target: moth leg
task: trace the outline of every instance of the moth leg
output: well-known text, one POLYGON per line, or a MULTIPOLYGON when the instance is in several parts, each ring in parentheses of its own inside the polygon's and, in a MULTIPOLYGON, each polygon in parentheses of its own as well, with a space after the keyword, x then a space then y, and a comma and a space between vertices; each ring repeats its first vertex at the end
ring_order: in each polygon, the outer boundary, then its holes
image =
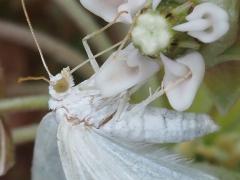
POLYGON ((67 108, 63 107, 56 110, 56 117, 59 121, 64 120, 66 120, 74 126, 75 125, 77 125, 83 122, 83 121, 78 119, 77 117, 71 116, 69 114, 67 110, 67 108))
POLYGON ((59 122, 60 121, 63 119, 67 119, 67 113, 68 115, 67 109, 63 108, 60 108, 56 110, 56 118, 59 122))
POLYGON ((144 109, 151 103, 157 99, 165 93, 165 88, 161 86, 157 88, 153 94, 151 89, 150 91, 149 89, 150 93, 149 96, 144 100, 138 104, 136 105, 135 106, 131 111, 134 112, 140 112, 144 109))
POLYGON ((98 129, 104 124, 113 118, 111 117, 113 116, 110 116, 104 119, 96 119, 98 120, 91 118, 87 118, 84 120, 84 124, 87 126, 92 126, 96 128, 97 129, 98 129))
POLYGON ((131 37, 131 36, 133 29, 134 28, 137 21, 137 19, 141 13, 141 10, 139 10, 136 14, 133 19, 133 21, 130 27, 130 28, 122 41, 122 42, 117 51, 115 55, 116 57, 120 51, 121 50, 122 50, 125 45, 131 37))
POLYGON ((112 119, 112 121, 119 121, 120 118, 122 113, 128 104, 129 98, 129 94, 125 92, 124 91, 122 99, 120 100, 118 108, 112 119))
POLYGON ((110 121, 119 121, 119 120, 121 116, 123 111, 125 111, 125 108, 128 106, 129 94, 128 94, 125 92, 121 93, 122 97, 119 102, 116 112, 107 117, 108 118, 102 119, 98 119, 90 118, 86 117, 84 121, 85 125, 88 126, 92 126, 98 129, 102 126, 110 121))
POLYGON ((88 43, 88 40, 97 35, 103 32, 113 25, 114 24, 116 23, 120 16, 124 13, 126 13, 124 10, 123 12, 119 12, 115 19, 111 22, 102 28, 90 34, 89 34, 82 39, 82 42, 89 59, 94 71, 97 72, 99 71, 99 66, 92 52, 88 43))
POLYGON ((186 79, 190 77, 192 73, 189 70, 189 72, 175 80, 169 83, 169 84, 165 86, 164 87, 163 82, 160 87, 156 88, 158 89, 146 99, 144 100, 136 106, 137 109, 140 105, 141 109, 143 107, 145 107, 154 101, 158 98, 165 94, 165 92, 169 91, 185 81, 186 79))
POLYGON ((105 119, 101 119, 97 120, 92 118, 86 118, 85 123, 85 125, 89 126, 93 126, 98 129, 103 125, 110 121, 119 121, 120 117, 121 117, 122 113, 125 109, 128 104, 129 96, 130 95, 125 92, 122 93, 122 98, 119 103, 118 107, 115 113, 112 115, 105 119))

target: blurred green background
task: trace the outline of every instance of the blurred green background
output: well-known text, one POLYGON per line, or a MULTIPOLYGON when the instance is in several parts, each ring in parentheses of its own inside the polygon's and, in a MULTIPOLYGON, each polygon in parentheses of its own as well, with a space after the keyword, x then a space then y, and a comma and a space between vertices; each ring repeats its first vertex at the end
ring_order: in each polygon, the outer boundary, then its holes
MULTIPOLYGON (((43 116, 47 113, 48 85, 41 81, 18 84, 17 78, 27 76, 47 76, 41 63, 39 55, 33 42, 32 37, 27 26, 21 5, 19 0, 0 0, 0 7, 0 109, 1 115, 13 134, 13 139, 15 146, 15 150, 16 162, 13 168, 4 176, 0 178, 4 180, 17 180, 22 179, 26 180, 30 179, 31 164, 34 140, 37 125, 43 116)), ((240 48, 239 33, 238 29, 239 25, 239 0, 211 0, 220 4, 231 14, 231 29, 227 36, 216 43, 202 48, 201 51, 204 55, 207 63, 207 69, 205 80, 200 89, 192 107, 189 111, 208 113, 221 127, 220 131, 216 133, 194 141, 171 146, 176 152, 182 154, 191 159, 196 160, 201 166, 208 167, 206 164, 219 168, 224 168, 223 172, 230 175, 230 179, 240 179, 238 175, 240 172, 240 60, 240 48)), ((57 73, 64 67, 68 66, 73 67, 86 59, 86 55, 82 45, 81 40, 85 35, 96 30, 106 24, 101 19, 89 13, 82 7, 78 1, 72 0, 27 0, 26 3, 31 20, 50 69, 53 74, 57 73)), ((114 27, 90 41, 92 49, 95 53, 99 52, 103 50, 122 39, 128 28, 124 25, 115 25, 114 27)), ((151 79, 146 86, 136 93, 132 99, 135 103, 148 96, 148 87, 156 88, 161 82, 162 72, 151 79)), ((90 66, 86 66, 75 73, 76 82, 80 82, 90 76, 92 73, 90 66)), ((154 103, 154 105, 159 106, 170 107, 165 97, 164 97, 154 103)), ((100 63, 104 62, 107 54, 98 59, 100 63)))

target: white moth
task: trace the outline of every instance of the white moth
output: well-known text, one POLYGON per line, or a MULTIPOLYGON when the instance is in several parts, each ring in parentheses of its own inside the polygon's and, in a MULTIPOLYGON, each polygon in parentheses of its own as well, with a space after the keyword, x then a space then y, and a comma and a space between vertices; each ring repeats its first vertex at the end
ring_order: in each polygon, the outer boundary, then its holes
MULTIPOLYGON (((129 76, 125 77, 126 81, 130 77, 131 83, 125 83, 120 92, 119 88, 114 95, 105 96, 96 84, 96 81, 101 74, 104 74, 98 66, 86 41, 84 43, 91 63, 96 73, 87 80, 75 86, 73 81, 72 72, 69 68, 65 68, 58 74, 54 76, 50 73, 43 58, 41 50, 37 42, 26 11, 23 0, 22 0, 24 11, 26 16, 36 44, 37 44, 44 65, 49 75, 50 80, 49 85, 49 95, 50 93, 49 107, 52 111, 44 118, 59 123, 57 131, 57 148, 59 152, 60 160, 65 176, 66 180, 166 180, 212 180, 217 179, 212 176, 186 166, 176 161, 176 156, 172 155, 160 150, 157 144, 162 143, 180 142, 198 137, 216 131, 217 127, 208 115, 197 115, 190 113, 180 113, 164 109, 148 107, 148 104, 158 97, 164 91, 161 89, 152 94, 144 101, 139 104, 132 105, 127 102, 132 92, 132 88, 137 87, 147 79, 142 76, 145 72, 150 76, 149 68, 153 62, 140 60, 129 61, 136 53, 131 54, 121 57, 125 60, 118 59, 118 51, 114 57, 115 61, 124 61, 122 67, 125 67, 129 76)), ((45 142, 46 146, 46 157, 36 157, 42 153, 35 149, 34 168, 41 167, 40 163, 47 160, 43 159, 50 157, 49 152, 53 152, 54 147, 48 148, 49 144, 45 142)), ((56 174, 51 176, 41 175, 37 176, 35 171, 32 178, 35 180, 52 178, 56 179, 60 174, 56 174)), ((59 173, 59 168, 50 167, 55 173, 59 173)), ((112 78, 104 76, 99 82, 112 78)), ((46 137, 46 141, 53 140, 52 137, 46 137)), ((123 82, 124 78, 120 78, 119 84, 123 82)), ((53 164, 53 166, 59 167, 59 164, 53 164)), ((105 63, 109 64, 111 58, 105 63)), ((59 162, 58 158, 53 161, 59 162)))
POLYGON ((127 104, 119 116, 116 112, 121 103, 122 97, 121 93, 115 96, 107 98, 101 94, 99 90, 94 87, 94 76, 80 84, 76 86, 69 84, 69 88, 63 93, 59 93, 54 90, 59 80, 72 83, 72 79, 68 69, 64 69, 61 73, 51 78, 50 83, 50 93, 52 97, 49 103, 54 115, 59 123, 57 135, 60 157, 67 180, 87 179, 122 180, 132 179, 136 180, 141 179, 147 180, 160 179, 200 179, 215 179, 212 177, 183 166, 175 164, 174 160, 163 157, 161 153, 157 154, 159 159, 147 156, 148 152, 145 148, 145 155, 140 152, 138 142, 146 148, 148 143, 156 143, 179 142, 192 139, 214 131, 218 128, 207 115, 197 115, 190 113, 179 113, 163 109, 147 107, 143 104, 131 105, 127 104))

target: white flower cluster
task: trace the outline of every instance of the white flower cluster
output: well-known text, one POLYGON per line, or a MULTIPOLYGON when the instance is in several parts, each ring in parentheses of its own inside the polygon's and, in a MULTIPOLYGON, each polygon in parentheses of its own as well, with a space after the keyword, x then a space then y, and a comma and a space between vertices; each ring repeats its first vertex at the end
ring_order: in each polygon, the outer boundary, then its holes
MULTIPOLYGON (((122 11, 126 11, 127 13, 122 15, 119 19, 119 22, 130 23, 132 23, 133 18, 137 12, 138 11, 143 8, 147 1, 148 0, 80 0, 81 4, 87 9, 93 13, 99 16, 105 20, 105 21, 110 22, 114 20, 118 13, 122 11)), ((161 0, 153 0, 153 7, 157 7, 161 0)))
MULTIPOLYGON (((118 53, 114 53, 106 62, 101 69, 96 75, 96 84, 105 96, 112 96, 122 91, 130 88, 142 83, 159 70, 160 66, 157 62, 150 58, 141 54, 140 51, 131 44, 118 53)), ((205 69, 204 59, 200 53, 192 50, 185 55, 174 60, 167 57, 162 53, 160 55, 165 71, 163 82, 163 86, 166 87, 173 82, 190 73, 190 75, 181 83, 172 89, 165 92, 171 105, 175 110, 182 111, 188 109, 191 105, 198 89, 204 77, 205 69)), ((172 31, 185 32, 203 43, 211 43, 219 39, 229 31, 229 22, 228 15, 224 9, 212 3, 205 2, 196 5, 191 13, 186 18, 186 23, 176 25, 170 29, 172 31)), ((117 22, 119 22, 131 24, 137 12, 144 8, 148 0, 79 0, 85 8, 109 22, 113 21, 120 12, 125 12, 119 17, 117 22)), ((164 19, 146 14, 138 19, 141 25, 147 27, 148 33, 141 29, 134 29, 132 36, 138 37, 137 39, 143 43, 146 51, 155 53, 159 49, 166 47, 166 43, 172 37, 168 30, 167 24, 164 19), (162 32, 158 32, 153 36, 151 37, 151 29, 160 28, 162 32), (150 27, 150 22, 147 21, 153 21, 156 25, 150 27), (155 37, 155 41, 148 42, 149 38, 151 38, 155 37)), ((159 6, 161 5, 161 0, 152 0, 152 7, 153 11, 159 6)))
POLYGON ((175 26, 173 29, 177 31, 188 32, 189 35, 196 38, 201 41, 205 43, 211 43, 217 40, 223 36, 229 29, 229 22, 228 15, 225 10, 212 3, 202 3, 194 8, 193 12, 186 17, 187 22, 186 23, 175 26))

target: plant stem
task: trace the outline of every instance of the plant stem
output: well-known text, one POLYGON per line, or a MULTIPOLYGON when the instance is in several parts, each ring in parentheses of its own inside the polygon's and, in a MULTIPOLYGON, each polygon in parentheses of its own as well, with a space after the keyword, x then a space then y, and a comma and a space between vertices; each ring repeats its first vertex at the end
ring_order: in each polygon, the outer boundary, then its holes
POLYGON ((33 125, 25 126, 17 128, 12 130, 13 141, 15 145, 23 144, 25 143, 34 141, 34 139, 35 139, 38 126, 39 125, 35 124, 33 125))
MULTIPOLYGON (((74 67, 84 61, 83 55, 76 51, 71 48, 60 41, 42 33, 36 31, 36 35, 39 41, 40 46, 42 47, 43 51, 54 57, 55 60, 63 64, 65 64, 69 66, 74 67)), ((37 48, 33 42, 32 36, 28 28, 23 26, 19 25, 9 22, 0 19, 0 38, 7 40, 7 41, 16 43, 35 49, 37 48)), ((90 67, 91 66, 87 66, 81 70, 81 75, 85 77, 89 77, 91 75, 92 71, 90 67)))
POLYGON ((46 95, 40 95, 38 96, 32 96, 16 98, 6 99, 0 100, 0 113, 4 113, 8 112, 17 111, 32 110, 47 109, 48 105, 48 98, 50 98, 46 95))

